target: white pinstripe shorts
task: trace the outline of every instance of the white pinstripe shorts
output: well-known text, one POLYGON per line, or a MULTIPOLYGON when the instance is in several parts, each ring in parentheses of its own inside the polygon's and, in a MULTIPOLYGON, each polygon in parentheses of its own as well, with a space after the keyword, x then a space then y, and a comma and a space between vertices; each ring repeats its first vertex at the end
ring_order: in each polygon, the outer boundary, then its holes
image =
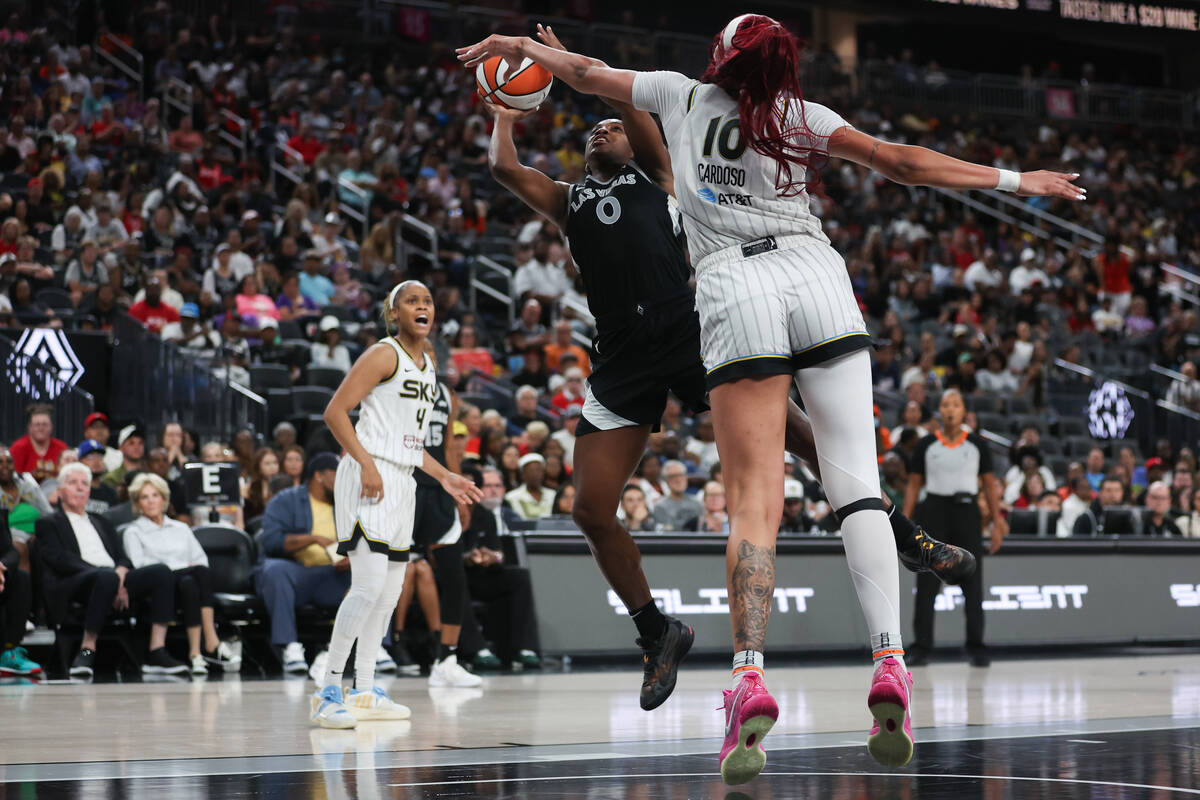
POLYGON ((379 502, 361 498, 361 467, 355 459, 347 456, 340 460, 336 474, 334 492, 334 512, 339 554, 348 555, 355 548, 360 537, 365 538, 371 551, 387 555, 390 561, 408 561, 413 539, 416 487, 412 467, 400 466, 380 458, 373 459, 383 481, 384 496, 379 502))
POLYGON ((701 349, 709 387, 746 377, 793 372, 870 346, 870 339, 841 255, 829 245, 807 235, 772 237, 776 249, 745 257, 742 244, 712 253, 697 264, 697 306, 701 327, 701 349))

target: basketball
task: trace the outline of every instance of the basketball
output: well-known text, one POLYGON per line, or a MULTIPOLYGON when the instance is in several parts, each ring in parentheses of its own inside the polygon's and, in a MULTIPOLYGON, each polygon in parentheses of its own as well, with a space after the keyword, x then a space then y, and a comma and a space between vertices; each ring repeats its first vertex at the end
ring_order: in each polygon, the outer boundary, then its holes
POLYGON ((527 57, 518 68, 512 71, 502 57, 496 56, 486 60, 476 67, 476 77, 479 94, 495 103, 512 109, 527 110, 536 108, 548 96, 554 77, 544 68, 527 57))

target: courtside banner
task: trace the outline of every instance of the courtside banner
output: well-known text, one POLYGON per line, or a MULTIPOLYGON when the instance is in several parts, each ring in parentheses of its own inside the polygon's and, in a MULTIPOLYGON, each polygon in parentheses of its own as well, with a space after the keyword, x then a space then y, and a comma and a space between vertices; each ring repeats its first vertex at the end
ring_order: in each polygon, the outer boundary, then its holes
MULTIPOLYGON (((986 641, 994 645, 1043 645, 1200 641, 1200 541, 1122 543, 1099 540, 1085 542, 1008 542, 1000 554, 983 558, 986 641)), ((545 653, 583 655, 628 652, 636 633, 621 602, 605 583, 578 533, 548 537, 533 533, 526 538, 542 644, 545 653)), ((771 650, 854 649, 865 647, 867 631, 837 538, 780 541, 768 641, 771 650)), ((656 540, 640 536, 644 567, 656 604, 695 627, 697 652, 726 652, 730 646, 730 626, 724 576, 723 544, 711 538, 656 540)), ((964 598, 959 587, 943 587, 934 604, 936 646, 962 645, 965 632, 964 598)), ((901 616, 905 638, 912 637, 915 576, 901 568, 901 616)))

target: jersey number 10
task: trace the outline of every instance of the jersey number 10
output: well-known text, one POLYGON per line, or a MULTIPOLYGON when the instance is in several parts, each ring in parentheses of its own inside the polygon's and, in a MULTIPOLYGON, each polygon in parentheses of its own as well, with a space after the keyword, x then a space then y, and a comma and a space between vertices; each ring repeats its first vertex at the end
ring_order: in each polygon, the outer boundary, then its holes
POLYGON ((722 117, 713 117, 708 124, 703 147, 703 157, 711 157, 714 141, 716 141, 718 154, 726 160, 736 160, 740 158, 746 147, 740 133, 740 120, 736 118, 728 120, 721 128, 718 136, 718 127, 721 121, 722 117))

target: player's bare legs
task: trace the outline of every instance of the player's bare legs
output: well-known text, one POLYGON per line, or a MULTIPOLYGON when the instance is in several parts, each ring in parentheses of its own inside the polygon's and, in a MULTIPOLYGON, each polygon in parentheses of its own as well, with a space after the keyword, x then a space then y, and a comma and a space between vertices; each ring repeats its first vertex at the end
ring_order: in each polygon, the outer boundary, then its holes
POLYGON ((678 665, 691 647, 693 631, 681 622, 662 614, 653 601, 641 563, 641 554, 632 536, 616 517, 621 492, 630 479, 645 450, 650 428, 646 425, 589 432, 576 440, 574 455, 574 475, 577 492, 572 516, 584 534, 602 574, 629 611, 640 635, 637 642, 643 651, 644 677, 640 700, 642 708, 649 711, 665 702, 675 686, 678 665))
POLYGON ((782 512, 783 451, 791 375, 775 375, 740 379, 714 387, 710 394, 717 445, 721 455, 730 528, 726 554, 727 582, 734 650, 733 687, 725 696, 726 730, 720 758, 722 778, 729 784, 741 784, 758 775, 766 763, 762 740, 778 718, 778 707, 763 683, 763 655, 775 581, 775 544, 782 512))

